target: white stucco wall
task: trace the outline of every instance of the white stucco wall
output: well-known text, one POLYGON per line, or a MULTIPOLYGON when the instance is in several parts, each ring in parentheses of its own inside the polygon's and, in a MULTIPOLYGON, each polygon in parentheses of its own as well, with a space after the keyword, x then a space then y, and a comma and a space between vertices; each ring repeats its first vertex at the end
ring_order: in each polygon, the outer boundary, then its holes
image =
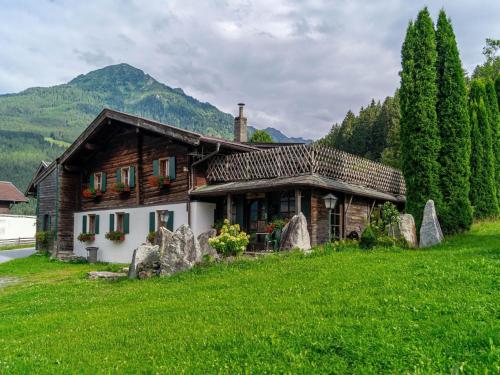
POLYGON ((99 248, 98 253, 98 261, 117 263, 130 263, 132 258, 133 252, 141 243, 144 243, 149 232, 149 213, 161 210, 168 210, 174 212, 174 230, 178 228, 180 225, 188 223, 187 203, 129 208, 120 208, 112 210, 102 210, 79 212, 74 214, 74 253, 79 256, 87 257, 87 251, 84 249, 88 246, 95 246, 99 248), (129 213, 130 217, 129 227, 130 233, 125 235, 125 240, 120 243, 116 243, 105 238, 105 234, 109 231, 109 214, 118 212, 129 213), (82 216, 91 214, 99 214, 99 234, 96 234, 94 243, 89 244, 80 242, 76 239, 82 230, 82 216))
MULTIPOLYGON (((174 211, 174 230, 183 224, 188 224, 188 218, 187 203, 174 204, 128 208, 121 208, 113 210, 102 210, 79 212, 74 214, 74 253, 79 256, 87 257, 86 246, 93 246, 98 247, 98 261, 117 263, 130 263, 134 251, 140 244, 144 243, 149 232, 149 213, 163 210, 174 211), (129 234, 125 234, 125 240, 120 243, 116 243, 105 238, 105 234, 109 231, 109 217, 111 213, 115 214, 118 212, 129 213, 130 217, 129 228, 129 234), (99 215, 99 234, 95 234, 95 241, 90 244, 80 242, 76 239, 82 230, 83 215, 99 215)), ((211 228, 214 222, 214 216, 215 204, 203 202, 191 202, 191 228, 196 236, 205 231, 211 228)))
POLYGON ((208 230, 213 227, 214 221, 214 214, 216 206, 214 203, 202 202, 191 202, 191 228, 196 236, 208 230))
POLYGON ((34 216, 10 215, 6 214, 2 214, 0 217, 0 239, 28 238, 32 238, 35 236, 36 228, 36 217, 34 216))

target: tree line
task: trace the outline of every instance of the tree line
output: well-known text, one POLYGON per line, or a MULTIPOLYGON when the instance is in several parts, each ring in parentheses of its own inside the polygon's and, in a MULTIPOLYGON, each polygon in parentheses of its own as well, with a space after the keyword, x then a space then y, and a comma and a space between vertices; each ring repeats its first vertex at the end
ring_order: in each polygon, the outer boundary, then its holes
POLYGON ((499 213, 500 191, 500 117, 499 113, 500 85, 500 58, 496 55, 500 48, 500 40, 487 39, 483 52, 487 62, 476 68, 470 79, 463 70, 452 25, 444 10, 440 11, 436 27, 433 22, 428 11, 425 7, 408 26, 401 53, 402 57, 401 84, 394 96, 386 98, 383 104, 373 101, 357 115, 349 111, 341 124, 335 124, 329 134, 320 142, 402 169, 407 185, 407 197, 406 210, 414 215, 417 225, 420 226, 424 207, 427 199, 433 199, 436 204, 440 221, 444 232, 453 233, 468 230, 474 218, 496 217, 499 213))

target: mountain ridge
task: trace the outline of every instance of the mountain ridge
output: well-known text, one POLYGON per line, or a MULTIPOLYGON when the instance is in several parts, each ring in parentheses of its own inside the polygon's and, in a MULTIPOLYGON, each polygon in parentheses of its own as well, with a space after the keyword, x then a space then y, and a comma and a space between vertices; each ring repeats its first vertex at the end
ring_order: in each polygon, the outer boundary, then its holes
MULTIPOLYGON (((157 80, 142 70, 125 63, 121 63, 104 67, 75 77, 66 83, 45 87, 31 87, 16 93, 0 94, 0 150, 2 157, 0 168, 0 179, 10 180, 23 190, 41 160, 51 160, 64 150, 63 144, 72 142, 104 108, 110 108, 147 118, 163 123, 209 135, 232 139, 234 118, 231 114, 223 112, 209 102, 202 102, 187 94, 180 88, 173 88, 157 80)), ((274 128, 267 128, 277 142, 297 142, 306 141, 299 138, 290 138, 274 128)), ((249 135, 255 131, 255 127, 249 126, 249 135)))

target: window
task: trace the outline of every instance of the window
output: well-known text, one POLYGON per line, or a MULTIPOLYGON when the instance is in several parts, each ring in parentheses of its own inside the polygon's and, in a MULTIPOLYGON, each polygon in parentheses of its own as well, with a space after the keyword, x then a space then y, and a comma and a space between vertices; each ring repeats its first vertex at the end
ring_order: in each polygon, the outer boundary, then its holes
POLYGON ((342 234, 341 210, 341 205, 337 203, 336 207, 332 210, 330 210, 330 227, 331 239, 334 240, 338 240, 341 238, 342 234))
POLYGON ((159 159, 159 175, 165 177, 169 177, 169 158, 162 158, 164 159, 159 159))
POLYGON ((117 213, 116 216, 116 231, 124 232, 124 222, 125 214, 123 213, 117 213))
POLYGON ((129 185, 130 183, 130 167, 123 167, 125 168, 121 168, 121 182, 126 185, 129 185))
POLYGON ((96 229, 96 224, 95 215, 89 215, 89 230, 88 228, 89 233, 96 233, 95 227, 96 229))
POLYGON ((280 211, 279 216, 283 218, 291 218, 295 213, 295 195, 294 191, 287 191, 289 192, 284 192, 281 194, 280 201, 280 211))
POLYGON ((47 231, 50 230, 50 216, 49 214, 45 214, 43 217, 42 229, 43 231, 47 231))
POLYGON ((94 174, 94 190, 96 191, 100 191, 104 190, 102 189, 103 183, 102 185, 103 177, 101 172, 94 174))

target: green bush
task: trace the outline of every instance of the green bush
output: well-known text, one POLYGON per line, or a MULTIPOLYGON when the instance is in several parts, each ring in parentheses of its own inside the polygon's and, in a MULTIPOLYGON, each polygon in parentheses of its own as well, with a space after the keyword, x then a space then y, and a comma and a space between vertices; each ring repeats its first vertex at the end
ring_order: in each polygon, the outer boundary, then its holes
POLYGON ((361 237, 360 242, 359 244, 362 249, 370 249, 374 247, 377 243, 377 236, 376 231, 371 227, 373 226, 369 225, 363 230, 361 237))
POLYGON ((376 243, 377 246, 386 247, 392 247, 396 246, 397 240, 394 238, 389 236, 385 236, 385 235, 377 238, 376 243))
POLYGON ((226 218, 218 236, 209 239, 209 244, 217 251, 225 256, 236 256, 244 252, 249 242, 249 236, 243 231, 241 231, 239 224, 231 225, 229 221, 226 218))

